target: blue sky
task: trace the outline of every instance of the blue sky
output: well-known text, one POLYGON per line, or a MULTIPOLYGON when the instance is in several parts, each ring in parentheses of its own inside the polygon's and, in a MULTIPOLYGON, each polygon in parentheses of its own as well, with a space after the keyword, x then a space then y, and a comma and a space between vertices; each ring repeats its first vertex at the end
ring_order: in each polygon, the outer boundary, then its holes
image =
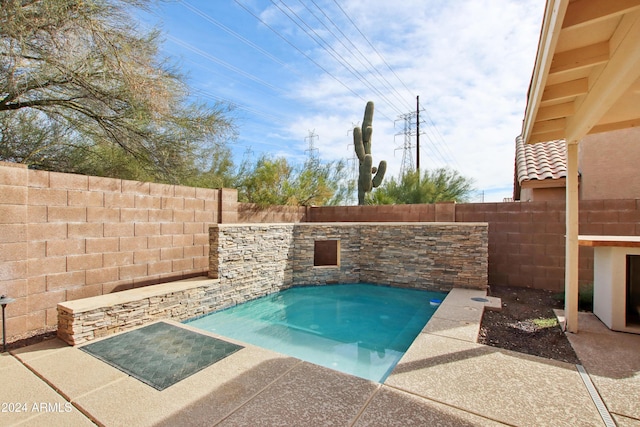
POLYGON ((254 158, 265 153, 301 162, 307 154, 310 132, 319 157, 325 161, 354 158, 351 129, 360 123, 367 100, 375 101, 372 153, 375 165, 384 158, 389 164, 387 175, 398 176, 402 162, 403 126, 400 116, 415 111, 416 96, 420 95, 421 168, 450 167, 473 179, 479 192, 474 201, 501 201, 512 194, 515 138, 520 132, 545 3, 539 0, 368 0, 186 0, 159 4, 141 18, 147 24, 159 27, 165 36, 161 54, 172 57, 187 76, 195 97, 204 102, 222 101, 233 104, 239 139, 231 144, 236 163, 248 154, 254 158))

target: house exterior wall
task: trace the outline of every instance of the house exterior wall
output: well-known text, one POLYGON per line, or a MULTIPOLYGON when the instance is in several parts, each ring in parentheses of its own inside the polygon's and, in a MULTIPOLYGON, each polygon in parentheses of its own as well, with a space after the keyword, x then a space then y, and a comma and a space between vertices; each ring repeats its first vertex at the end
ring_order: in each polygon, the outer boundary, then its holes
MULTIPOLYGON (((640 174, 638 168, 640 157, 640 128, 629 128, 620 130, 588 135, 581 139, 578 150, 578 164, 580 176, 579 198, 583 200, 640 199, 640 174)), ((565 196, 565 180, 552 180, 548 179, 541 181, 521 181, 520 201, 541 201, 564 200, 565 196)))
POLYGON ((542 201, 565 200, 565 187, 534 187, 528 186, 529 182, 524 181, 522 184, 520 196, 520 201, 526 202, 529 201, 542 201))
POLYGON ((640 198, 640 175, 639 171, 640 159, 640 127, 584 136, 579 147, 579 169, 581 173, 581 180, 580 199, 585 200, 626 199, 640 198))

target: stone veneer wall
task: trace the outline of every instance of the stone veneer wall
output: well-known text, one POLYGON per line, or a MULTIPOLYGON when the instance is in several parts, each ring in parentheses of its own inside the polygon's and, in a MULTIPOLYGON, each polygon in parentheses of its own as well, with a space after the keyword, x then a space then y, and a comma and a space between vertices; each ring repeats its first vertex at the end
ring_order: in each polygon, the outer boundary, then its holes
POLYGON ((209 277, 219 279, 220 283, 221 294, 225 300, 223 305, 233 305, 274 292, 292 285, 293 271, 291 255, 293 248, 293 236, 294 224, 282 224, 237 224, 215 225, 210 227, 210 254, 209 277))
POLYGON ((362 246, 360 262, 361 268, 361 281, 376 283, 387 283, 398 286, 422 288, 426 286, 430 289, 448 291, 454 287, 477 288, 486 289, 488 282, 488 225, 484 223, 410 223, 397 226, 373 226, 361 225, 362 246))
POLYGON ((220 286, 233 289, 237 303, 243 298, 249 299, 295 285, 363 282, 437 290, 449 290, 454 287, 486 288, 487 284, 488 256, 488 225, 484 223, 303 223, 299 224, 259 224, 215 225, 210 228, 210 264, 209 277, 220 279, 220 286), (314 240, 340 240, 339 266, 313 267, 314 240))
POLYGON ((210 227, 210 270, 208 279, 197 278, 88 298, 58 303, 58 336, 72 346, 164 318, 183 320, 263 296, 294 285, 365 282, 433 290, 449 290, 455 287, 485 288, 487 284, 487 223, 305 223, 299 224, 221 224, 210 227), (339 263, 335 266, 314 267, 314 242, 318 240, 339 240, 339 263))
POLYGON ((357 283, 361 281, 360 267, 360 259, 362 250, 361 243, 361 226, 357 224, 304 223, 296 225, 294 229, 294 240, 295 246, 293 255, 294 285, 314 285, 332 283, 357 283), (314 240, 340 240, 339 266, 314 266, 314 240))

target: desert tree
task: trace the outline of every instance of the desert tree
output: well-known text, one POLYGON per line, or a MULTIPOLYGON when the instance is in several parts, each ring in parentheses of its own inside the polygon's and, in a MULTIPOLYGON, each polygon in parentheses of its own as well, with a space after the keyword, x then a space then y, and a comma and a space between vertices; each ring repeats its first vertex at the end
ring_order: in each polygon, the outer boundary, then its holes
POLYGON ((151 0, 2 0, 0 14, 0 159, 24 163, 36 168, 170 182, 179 182, 190 178, 196 159, 211 158, 233 136, 234 130, 227 106, 221 104, 207 105, 191 101, 186 79, 168 59, 159 55, 160 32, 156 30, 143 31, 133 18, 135 9, 151 6, 151 0))
POLYGON ((308 206, 334 205, 342 203, 354 190, 352 182, 350 188, 346 175, 345 161, 321 162, 310 158, 300 164, 293 164, 284 157, 277 157, 262 155, 253 163, 247 158, 239 167, 235 185, 238 190, 238 197, 241 202, 254 203, 261 207, 273 205, 308 206))

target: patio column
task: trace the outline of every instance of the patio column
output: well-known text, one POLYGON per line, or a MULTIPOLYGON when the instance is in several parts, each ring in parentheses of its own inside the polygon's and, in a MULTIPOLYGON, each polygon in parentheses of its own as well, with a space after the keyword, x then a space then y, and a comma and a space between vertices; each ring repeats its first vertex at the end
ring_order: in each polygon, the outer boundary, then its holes
POLYGON ((578 142, 571 143, 567 141, 567 168, 566 191, 566 223, 565 262, 565 312, 566 328, 569 332, 578 333, 578 273, 579 251, 578 240, 579 228, 578 205, 578 142))

